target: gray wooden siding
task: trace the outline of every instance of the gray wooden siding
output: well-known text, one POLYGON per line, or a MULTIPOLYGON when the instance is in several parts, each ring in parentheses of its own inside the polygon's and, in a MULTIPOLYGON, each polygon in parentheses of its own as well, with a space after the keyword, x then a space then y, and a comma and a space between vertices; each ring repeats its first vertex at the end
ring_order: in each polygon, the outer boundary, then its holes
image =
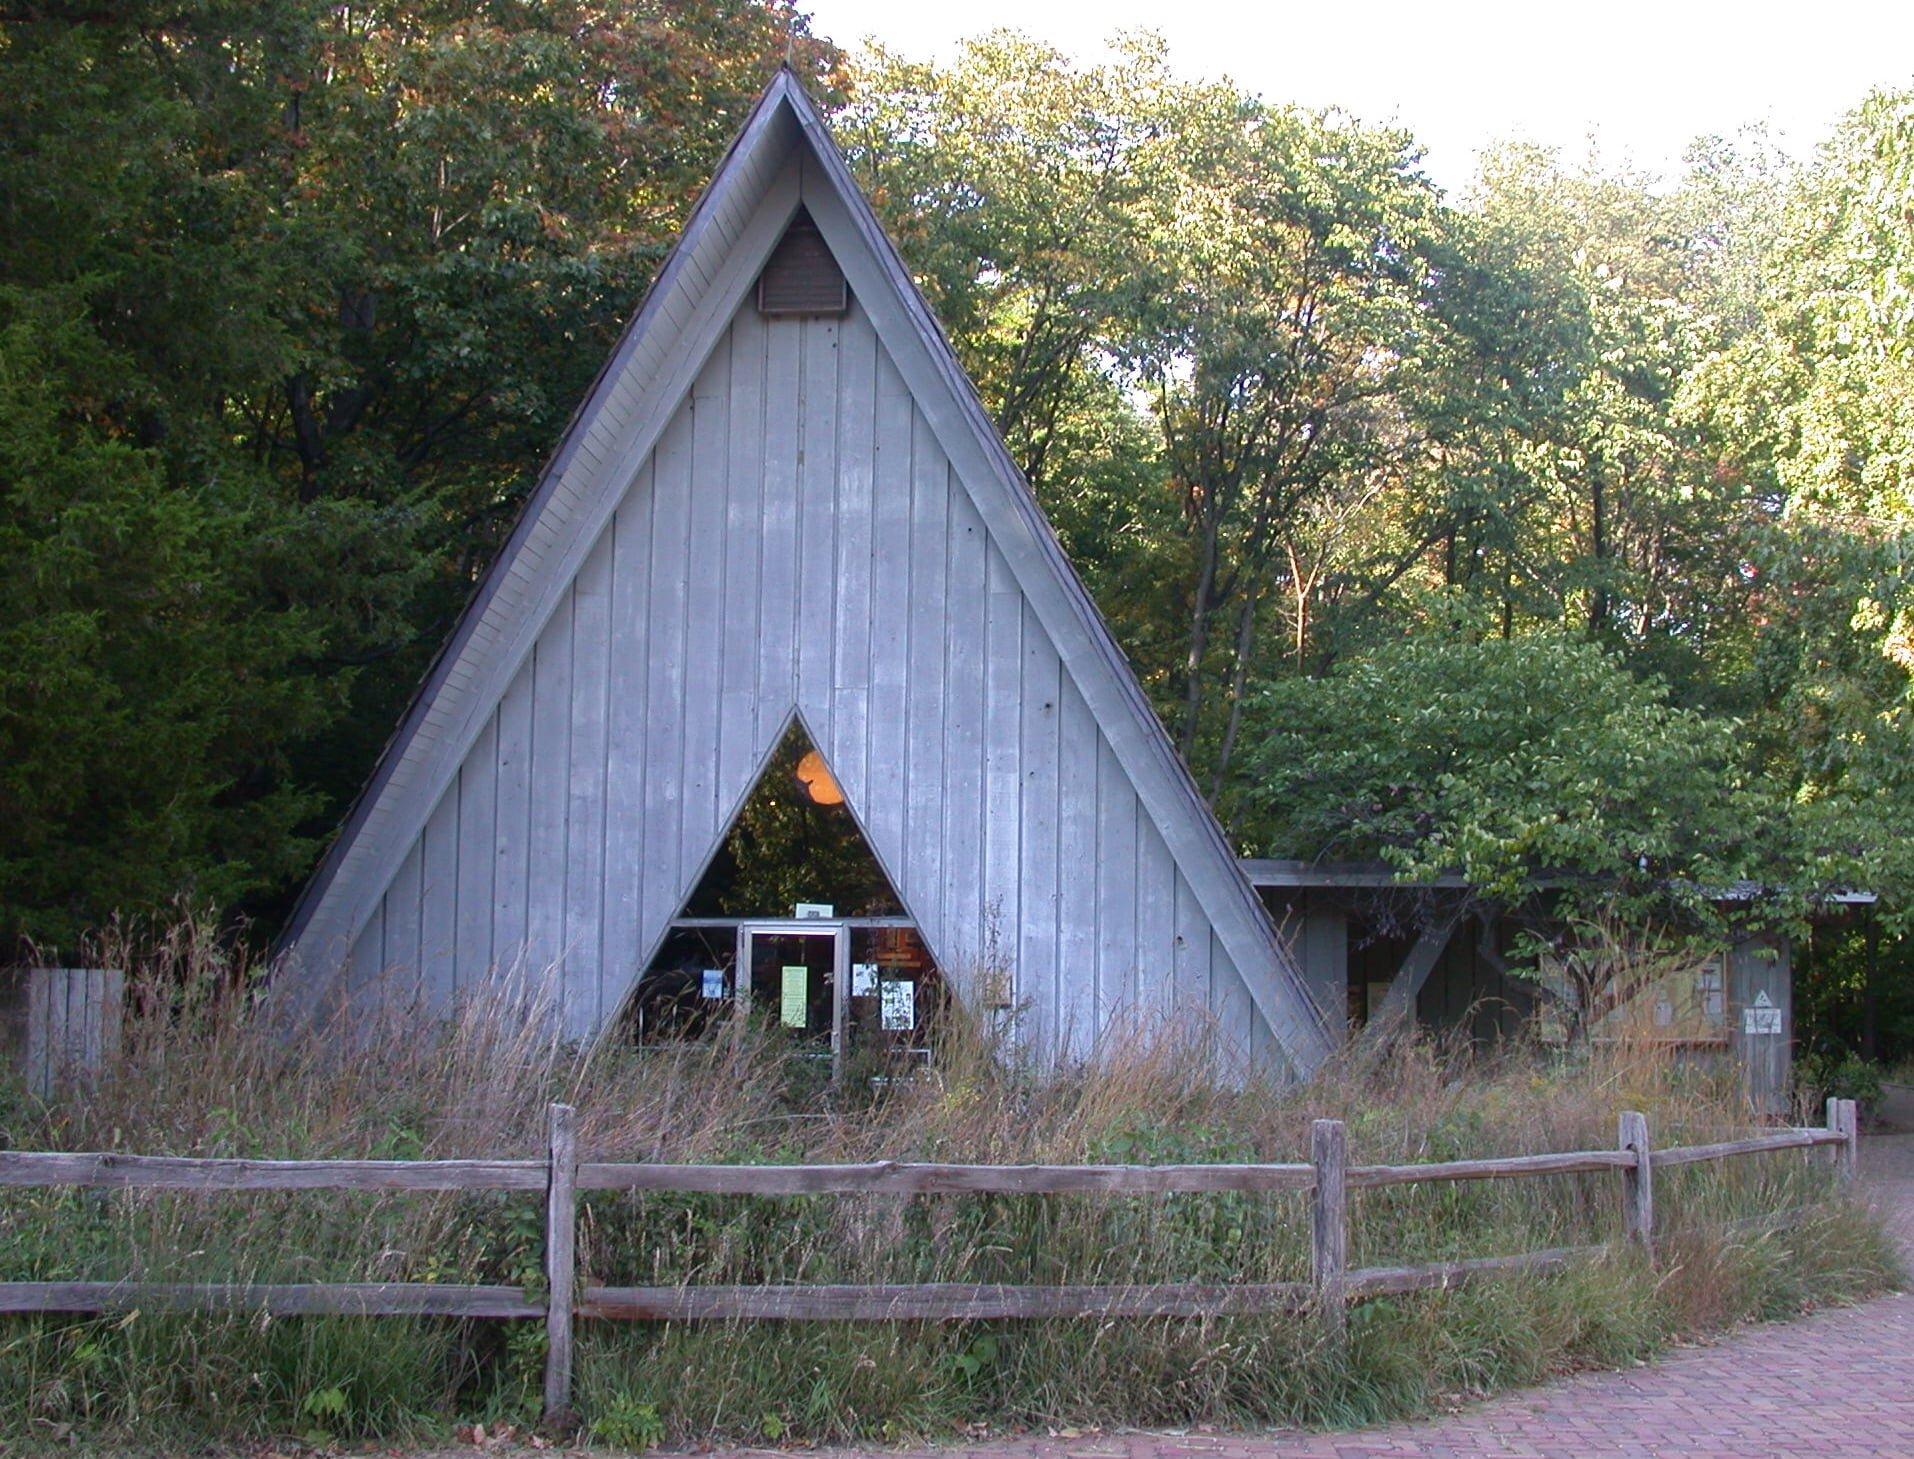
POLYGON ((832 766, 880 861, 943 965, 961 980, 994 947, 1011 969, 1027 1032, 1041 1050, 1086 1051, 1098 1029, 1125 1015, 1205 1007, 1247 1052, 1273 1049, 1268 1029, 1152 820, 861 308, 840 319, 765 319, 742 308, 646 460, 358 937, 352 978, 442 1008, 501 968, 553 969, 551 996, 569 1034, 587 1036, 611 1019, 704 868, 792 714, 798 713, 832 766))
POLYGON ((316 970, 335 966, 347 934, 367 921, 381 885, 397 874, 393 842, 424 817, 429 800, 469 749, 481 721, 493 717, 505 682, 519 676, 551 614, 549 586, 570 587, 588 546, 603 537, 612 502, 603 480, 630 480, 641 461, 649 462, 661 414, 677 411, 704 348, 697 342, 722 328, 799 203, 796 119, 783 107, 756 113, 718 181, 700 202, 684 234, 539 483, 532 501, 402 726, 396 753, 389 753, 295 914, 292 938, 303 961, 316 970))
POLYGON ((1727 957, 1726 1019, 1730 1048, 1741 1073, 1743 1091, 1751 1109, 1762 1114, 1780 1116, 1788 1112, 1794 1031, 1792 1000, 1792 949, 1789 939, 1780 935, 1747 935, 1735 941, 1727 957), (1763 993, 1779 1017, 1779 1031, 1751 1031, 1748 1018, 1763 993))
POLYGON ((49 1100, 68 1090, 89 1088, 121 1051, 125 976, 119 969, 31 968, 12 974, 0 972, 0 1063, 17 1059, 27 1089, 38 1097, 49 1100))

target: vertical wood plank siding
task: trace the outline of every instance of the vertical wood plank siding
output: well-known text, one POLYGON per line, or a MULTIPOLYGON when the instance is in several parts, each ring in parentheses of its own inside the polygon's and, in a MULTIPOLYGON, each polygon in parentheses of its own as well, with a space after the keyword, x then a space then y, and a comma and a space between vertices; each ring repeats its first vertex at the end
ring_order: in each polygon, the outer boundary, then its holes
POLYGON ((432 1006, 520 963, 545 980, 570 1034, 586 1037, 615 1016, 794 713, 800 716, 847 791, 853 811, 940 961, 961 983, 996 942, 1038 1052, 1082 1054, 1113 1020, 1195 1006, 1224 1018, 1244 1046, 1270 1037, 1156 828, 860 307, 840 319, 765 319, 744 307, 646 461, 358 941, 355 968, 383 967, 389 989, 409 989, 419 977, 432 1006))
MULTIPOLYGON (((295 910, 286 941, 310 974, 338 965, 349 935, 378 916, 397 863, 396 828, 420 824, 453 763, 466 759, 483 723, 496 717, 499 696, 525 672, 556 611, 551 594, 561 587, 567 595, 588 548, 602 536, 621 493, 600 490, 602 480, 629 482, 654 452, 632 443, 655 441, 662 417, 675 412, 699 365, 694 338, 722 328, 798 204, 797 119, 786 106, 755 111, 572 424, 468 611, 416 697, 373 779, 295 910)), ((352 957, 366 954, 366 938, 354 936, 352 957)), ((528 944, 526 927, 514 941, 528 944)))
POLYGON ((89 1086, 121 1047, 125 978, 121 970, 44 967, 24 971, 24 1047, 20 1049, 27 1089, 48 1100, 70 1085, 89 1086))

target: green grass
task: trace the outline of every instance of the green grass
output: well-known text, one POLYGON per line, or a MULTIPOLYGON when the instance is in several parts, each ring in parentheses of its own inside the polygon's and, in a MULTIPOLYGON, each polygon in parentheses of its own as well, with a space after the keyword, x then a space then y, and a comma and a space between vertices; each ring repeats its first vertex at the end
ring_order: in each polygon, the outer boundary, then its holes
MULTIPOLYGON (((1648 1056, 1610 1050, 1596 1063, 1517 1049, 1486 1059, 1424 1043, 1353 1057, 1303 1090, 1219 1081, 1201 1030, 1140 1030, 1095 1067, 1038 1076, 981 1041, 953 1040, 934 1079, 833 1098, 795 1076, 775 1038, 747 1035, 705 1047, 574 1054, 541 1036, 537 1008, 463 1020, 438 1040, 362 1028, 350 1057, 274 1037, 204 978, 199 997, 135 1027, 126 1059, 92 1099, 43 1108, 15 1087, 0 1091, 0 1145, 207 1155, 429 1157, 538 1154, 545 1104, 561 1097, 579 1106, 580 1146, 587 1158, 759 1162, 911 1158, 1000 1162, 1303 1159, 1312 1117, 1344 1118, 1354 1161, 1399 1161, 1612 1146, 1619 1108, 1647 1110, 1658 1144, 1718 1138, 1746 1129, 1731 1090, 1648 1056)), ((1339 1352, 1308 1318, 927 1324, 581 1325, 575 1387, 587 1434, 613 1447, 708 1440, 899 1440, 1023 1426, 1357 1424, 1582 1366, 1643 1359, 1675 1337, 1866 1295, 1894 1277, 1893 1251, 1868 1214, 1838 1197, 1826 1156, 1792 1152, 1664 1172, 1658 1181, 1659 1265, 1619 1249, 1570 1271, 1359 1304, 1339 1352), (1725 1220, 1807 1206, 1803 1223, 1729 1239, 1725 1220)), ((539 1324, 140 1313, 106 1319, 17 1318, 0 1321, 0 1442, 83 1441, 168 1449, 284 1436, 401 1441, 536 1420, 543 1351, 539 1324)), ((751 1198, 594 1194, 584 1204, 579 1258, 590 1281, 611 1284, 970 1281, 1029 1283, 1303 1279, 1308 1208, 1301 1196, 751 1198)), ((534 1197, 13 1191, 0 1192, 0 1279, 536 1281, 541 1203, 534 1197)), ((1357 1265, 1482 1256, 1617 1238, 1618 1177, 1602 1174, 1356 1192, 1351 1257, 1357 1265)), ((206 971, 207 951, 190 947, 153 980, 206 971)))

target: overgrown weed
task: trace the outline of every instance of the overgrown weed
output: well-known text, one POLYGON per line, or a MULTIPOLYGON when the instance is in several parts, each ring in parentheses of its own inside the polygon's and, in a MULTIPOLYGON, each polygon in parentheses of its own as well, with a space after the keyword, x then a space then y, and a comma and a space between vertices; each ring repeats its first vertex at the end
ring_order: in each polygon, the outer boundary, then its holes
MULTIPOLYGON (((953 1024, 930 1076, 823 1089, 770 1030, 733 1029, 702 1045, 571 1049, 549 1035, 548 1009, 509 976, 427 1038, 409 1009, 296 1037, 251 999, 252 977, 205 928, 186 923, 124 957, 136 971, 126 1053, 91 1096, 42 1106, 13 1084, 0 1093, 0 1144, 217 1156, 433 1158, 540 1155, 547 1104, 575 1103, 588 1159, 760 1162, 898 1159, 1130 1162, 1303 1159, 1312 1118, 1345 1119, 1354 1161, 1397 1162, 1612 1146, 1618 1109, 1645 1109, 1659 1145, 1727 1138, 1751 1126, 1731 1085, 1633 1044, 1567 1056, 1535 1045, 1479 1051, 1433 1039, 1356 1044, 1306 1088, 1222 1077, 1212 1026, 1141 1024, 1107 1036, 1094 1064, 1040 1073, 1020 1065, 990 1031, 953 1024)), ((1837 1197, 1826 1156, 1793 1152, 1663 1173, 1659 1264, 1619 1249, 1564 1273, 1361 1303, 1339 1353, 1308 1318, 993 1323, 582 1325, 576 1387, 587 1430, 606 1442, 900 1439, 991 1426, 1358 1424, 1579 1366, 1634 1361, 1677 1336, 1868 1294, 1893 1276, 1894 1254, 1871 1216, 1837 1197), (1801 1224, 1726 1236, 1724 1222, 1802 1205, 1814 1208, 1801 1224)), ((78 1436, 162 1445, 278 1435, 397 1439, 536 1419, 543 1350, 538 1324, 141 1313, 102 1319, 18 1318, 0 1324, 0 1437, 78 1436)), ((1301 1196, 744 1198, 594 1194, 584 1202, 580 1255, 586 1281, 609 1284, 976 1281, 1031 1283, 1303 1279, 1307 1209, 1301 1196)), ((540 1208, 530 1196, 227 1195, 11 1190, 0 1196, 0 1278, 19 1280, 539 1282, 540 1208)), ((1620 1201, 1613 1174, 1366 1190, 1353 1199, 1356 1264, 1421 1261, 1616 1240, 1620 1201)))

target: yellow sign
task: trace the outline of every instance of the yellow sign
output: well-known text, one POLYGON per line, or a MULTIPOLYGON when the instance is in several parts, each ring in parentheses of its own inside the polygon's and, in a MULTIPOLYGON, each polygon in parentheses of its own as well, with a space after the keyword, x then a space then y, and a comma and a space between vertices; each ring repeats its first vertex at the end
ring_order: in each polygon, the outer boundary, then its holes
POLYGON ((809 969, 802 965, 784 965, 782 969, 781 998, 781 1024, 786 1027, 802 1029, 807 1025, 809 969))

